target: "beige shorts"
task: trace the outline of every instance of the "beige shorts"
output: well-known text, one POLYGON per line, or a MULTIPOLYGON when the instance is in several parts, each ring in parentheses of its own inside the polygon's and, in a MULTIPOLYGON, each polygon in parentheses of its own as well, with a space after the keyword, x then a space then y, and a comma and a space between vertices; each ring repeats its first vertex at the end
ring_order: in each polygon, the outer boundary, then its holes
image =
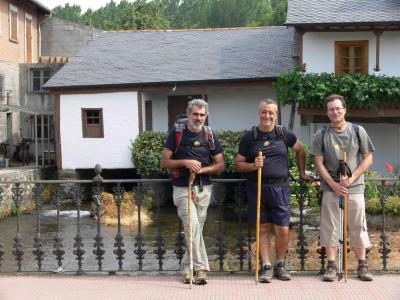
MULTIPOLYGON (((351 248, 367 248, 371 246, 369 240, 365 211, 365 203, 363 194, 350 194, 348 201, 348 239, 351 248)), ((320 240, 321 247, 335 247, 339 246, 339 223, 340 213, 338 197, 334 192, 328 191, 324 191, 322 200, 321 211, 320 240)))

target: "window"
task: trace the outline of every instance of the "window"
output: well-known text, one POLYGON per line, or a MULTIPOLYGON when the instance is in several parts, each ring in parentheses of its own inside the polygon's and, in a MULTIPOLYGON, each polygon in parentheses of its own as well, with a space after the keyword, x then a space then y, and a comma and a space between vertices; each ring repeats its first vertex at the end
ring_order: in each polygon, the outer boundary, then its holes
POLYGON ((345 74, 350 74, 359 73, 368 74, 368 41, 335 41, 335 71, 336 75, 345 74))
POLYGON ((147 131, 151 131, 152 129, 152 101, 150 100, 146 100, 145 103, 145 130, 147 131))
POLYGON ((42 89, 42 86, 50 79, 51 75, 51 70, 49 69, 32 69, 31 72, 31 78, 32 76, 31 83, 31 90, 34 92, 44 92, 46 91, 42 89))
POLYGON ((103 116, 102 109, 96 108, 82 108, 82 125, 83 137, 86 138, 103 138, 104 136, 103 125, 103 116))
MULTIPOLYGON (((42 117, 43 119, 43 135, 45 139, 48 139, 50 133, 50 141, 52 141, 54 136, 53 131, 53 127, 54 123, 53 120, 53 116, 44 115, 41 115, 37 116, 37 125, 36 123, 37 136, 38 140, 42 140, 42 117), (50 124, 50 129, 49 127, 50 124)), ((30 135, 32 140, 36 139, 35 138, 35 118, 34 116, 30 116, 30 135)))
POLYGON ((18 42, 18 8, 10 4, 9 7, 9 39, 14 42, 18 42))

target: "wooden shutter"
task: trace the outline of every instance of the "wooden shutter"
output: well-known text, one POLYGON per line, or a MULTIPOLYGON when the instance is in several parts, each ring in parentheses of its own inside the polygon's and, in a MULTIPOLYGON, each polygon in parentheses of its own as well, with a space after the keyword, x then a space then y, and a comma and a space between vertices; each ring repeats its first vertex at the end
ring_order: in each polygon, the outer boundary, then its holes
POLYGON ((10 39, 13 41, 17 42, 18 40, 18 30, 17 32, 18 25, 18 13, 15 11, 10 9, 10 39))
POLYGON ((352 74, 357 73, 368 74, 368 41, 335 41, 335 71, 336 75, 345 74, 352 74))
POLYGON ((86 138, 103 138, 104 136, 103 125, 103 116, 102 109, 86 108, 82 110, 82 125, 83 137, 86 138))
POLYGON ((31 30, 32 20, 31 20, 27 18, 25 19, 25 23, 26 31, 25 29, 26 34, 26 38, 25 36, 26 42, 26 55, 27 63, 32 63, 32 34, 31 30))

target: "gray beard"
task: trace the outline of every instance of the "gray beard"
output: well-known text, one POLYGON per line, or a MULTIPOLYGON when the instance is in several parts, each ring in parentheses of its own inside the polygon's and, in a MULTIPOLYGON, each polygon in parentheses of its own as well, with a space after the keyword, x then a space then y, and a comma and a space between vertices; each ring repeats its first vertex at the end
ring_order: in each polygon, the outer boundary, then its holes
POLYGON ((198 123, 190 122, 191 126, 195 129, 201 129, 203 125, 202 123, 198 123))

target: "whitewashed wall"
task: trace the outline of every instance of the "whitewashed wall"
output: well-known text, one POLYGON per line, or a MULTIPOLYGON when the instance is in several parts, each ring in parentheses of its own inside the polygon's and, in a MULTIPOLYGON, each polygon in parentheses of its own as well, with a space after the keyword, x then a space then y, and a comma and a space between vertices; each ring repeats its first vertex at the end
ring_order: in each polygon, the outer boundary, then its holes
POLYGON ((68 95, 60 95, 60 120, 62 163, 62 169, 93 168, 96 163, 100 163, 103 168, 132 168, 133 165, 130 159, 130 140, 138 135, 138 117, 137 96, 137 92, 121 92, 117 93, 86 94, 68 95), (83 138, 81 108, 103 108, 104 133, 104 138, 83 138))
MULTIPOLYGON (((179 86, 176 93, 172 94, 167 91, 151 92, 147 92, 143 94, 143 107, 145 101, 152 100, 153 124, 153 130, 158 131, 168 131, 168 95, 180 95, 203 94, 207 94, 210 109, 209 124, 214 130, 238 130, 247 129, 258 124, 258 104, 260 100, 267 98, 271 98, 275 99, 276 94, 270 83, 265 85, 239 86, 236 85, 220 87, 213 87, 201 89, 190 88, 179 91, 179 86)), ((282 122, 286 127, 289 119, 290 107, 282 108, 282 122)), ((143 119, 145 123, 145 116, 143 111, 143 119)), ((299 131, 300 127, 295 129, 299 131)))
MULTIPOLYGON (((335 41, 360 40, 369 40, 369 73, 373 75, 373 69, 376 63, 376 40, 375 35, 371 32, 306 32, 303 37, 303 62, 306 64, 308 72, 313 72, 317 73, 326 72, 331 73, 335 72, 335 41)), ((392 32, 384 32, 381 37, 380 60, 381 69, 381 74, 391 76, 400 76, 400 61, 399 57, 400 47, 400 35, 398 31, 394 31, 392 32)))

